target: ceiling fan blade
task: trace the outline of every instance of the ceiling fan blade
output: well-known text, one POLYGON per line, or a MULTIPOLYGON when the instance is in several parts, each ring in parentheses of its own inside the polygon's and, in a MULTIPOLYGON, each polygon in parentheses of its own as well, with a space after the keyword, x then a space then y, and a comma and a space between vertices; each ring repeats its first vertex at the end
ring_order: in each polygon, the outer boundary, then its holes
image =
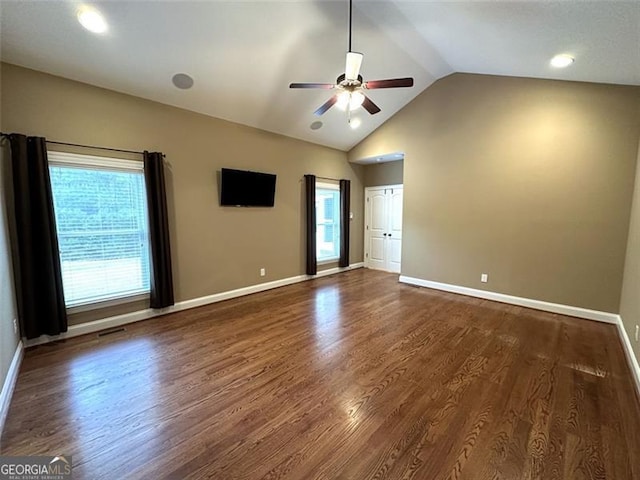
POLYGON ((381 109, 371 100, 366 96, 365 95, 362 105, 363 108, 373 115, 381 111, 381 109))
POLYGON ((314 115, 319 116, 323 115, 326 111, 330 109, 337 101, 339 96, 335 95, 334 95, 314 112, 314 115))
POLYGON ((406 87, 412 87, 414 83, 413 77, 406 77, 408 78, 403 78, 380 80, 376 80, 365 82, 363 85, 364 88, 371 89, 389 88, 406 87))
POLYGON ((353 81, 358 79, 358 77, 363 59, 363 54, 356 52, 348 52, 346 56, 345 75, 346 79, 353 81))
POLYGON ((289 87, 290 88, 306 88, 327 89, 331 89, 335 88, 335 84, 319 83, 291 83, 289 87))

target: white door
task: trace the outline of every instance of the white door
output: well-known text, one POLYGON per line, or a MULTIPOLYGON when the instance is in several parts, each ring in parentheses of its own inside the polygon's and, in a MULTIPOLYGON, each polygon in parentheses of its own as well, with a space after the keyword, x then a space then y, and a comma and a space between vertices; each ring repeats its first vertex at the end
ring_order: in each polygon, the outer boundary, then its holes
POLYGON ((388 196, 388 231, 387 235, 388 251, 388 270, 399 274, 401 270, 402 223, 403 188, 392 188, 388 196))
POLYGON ((386 251, 387 211, 387 204, 386 195, 384 189, 372 189, 366 196, 367 207, 366 223, 367 235, 365 235, 366 243, 365 250, 367 253, 368 267, 376 269, 386 269, 386 251))
POLYGON ((402 185, 391 185, 393 186, 369 187, 365 189, 365 267, 383 270, 399 273, 401 264, 402 224, 402 212, 403 190, 402 185))

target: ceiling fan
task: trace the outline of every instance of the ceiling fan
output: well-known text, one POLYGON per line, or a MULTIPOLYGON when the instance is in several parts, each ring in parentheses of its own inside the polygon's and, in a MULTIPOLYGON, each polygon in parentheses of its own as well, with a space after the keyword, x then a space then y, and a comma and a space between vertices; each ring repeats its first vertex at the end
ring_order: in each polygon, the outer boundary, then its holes
POLYGON ((351 51, 352 25, 352 0, 349 0, 349 27, 348 50, 346 57, 345 72, 338 77, 335 84, 327 83, 290 83, 290 88, 338 89, 337 93, 315 111, 314 115, 321 116, 334 105, 351 112, 361 106, 372 115, 382 111, 375 103, 364 94, 364 90, 387 88, 412 87, 414 82, 412 77, 368 81, 364 83, 363 78, 359 73, 364 54, 351 51))

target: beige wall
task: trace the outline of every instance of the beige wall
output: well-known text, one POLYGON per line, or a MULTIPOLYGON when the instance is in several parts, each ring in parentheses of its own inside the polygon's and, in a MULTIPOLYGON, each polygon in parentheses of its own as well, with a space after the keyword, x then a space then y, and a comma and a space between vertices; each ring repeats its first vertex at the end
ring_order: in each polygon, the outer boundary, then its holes
POLYGON ((362 166, 348 163, 343 152, 137 98, 10 65, 4 65, 2 72, 2 130, 44 136, 51 140, 137 150, 163 151, 171 165, 167 173, 176 301, 186 300, 304 273, 303 174, 310 173, 331 178, 346 178, 352 180, 351 203, 354 214, 350 246, 352 263, 363 260, 363 199, 362 166), (278 174, 275 208, 223 208, 218 205, 217 173, 223 166, 278 174), (261 267, 266 268, 266 277, 258 276, 261 267))
POLYGON ((367 187, 389 185, 398 185, 403 184, 403 160, 397 161, 364 165, 364 186, 367 187))
POLYGON ((454 74, 435 83, 349 153, 351 160, 393 151, 404 151, 404 190, 403 275, 602 311, 618 312, 619 307, 640 124, 640 87, 631 87, 464 74, 454 74), (489 273, 489 283, 480 283, 480 273, 489 273))
POLYGON ((640 343, 635 341, 635 331, 636 325, 640 325, 640 148, 638 154, 638 161, 636 169, 635 186, 633 201, 629 234, 628 240, 624 276, 620 308, 620 314, 635 353, 637 359, 640 361, 640 343))
POLYGON ((4 384, 8 371, 19 341, 19 335, 14 332, 13 319, 18 317, 13 286, 12 265, 11 259, 7 217, 7 196, 6 189, 8 156, 2 147, 0 153, 0 390, 4 384))

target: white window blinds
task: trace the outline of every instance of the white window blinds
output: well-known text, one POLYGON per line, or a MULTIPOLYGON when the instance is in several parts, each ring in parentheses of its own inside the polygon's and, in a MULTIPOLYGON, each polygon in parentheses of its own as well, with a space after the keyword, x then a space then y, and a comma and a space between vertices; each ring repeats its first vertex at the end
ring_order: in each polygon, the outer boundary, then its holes
POLYGON ((329 261, 338 259, 340 254, 340 193, 338 185, 317 183, 316 188, 315 204, 316 206, 316 255, 317 261, 329 261))
POLYGON ((65 300, 67 307, 83 305, 141 294, 149 292, 149 249, 145 186, 142 162, 55 152, 49 152, 50 173, 60 252, 65 300))

